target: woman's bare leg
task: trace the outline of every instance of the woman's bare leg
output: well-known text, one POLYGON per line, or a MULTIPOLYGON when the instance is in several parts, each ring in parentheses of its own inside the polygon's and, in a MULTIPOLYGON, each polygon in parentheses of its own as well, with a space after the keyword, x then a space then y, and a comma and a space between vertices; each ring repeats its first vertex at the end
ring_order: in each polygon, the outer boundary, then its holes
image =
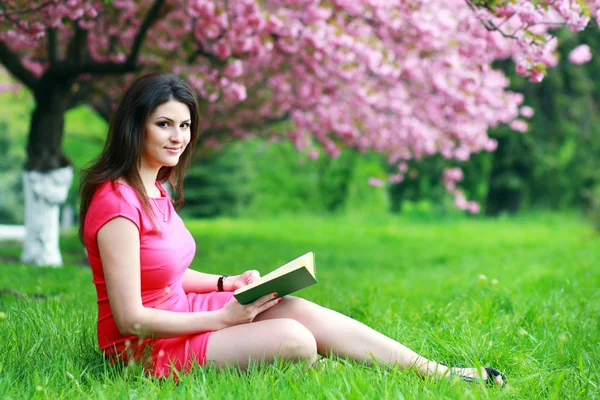
POLYGON ((231 366, 237 366, 246 370, 250 361, 263 361, 270 362, 276 358, 288 360, 305 360, 309 366, 317 359, 317 348, 315 338, 309 330, 298 322, 292 319, 280 318, 239 325, 213 332, 209 339, 206 357, 207 363, 213 363, 219 368, 231 366))
MULTIPOLYGON (((423 357, 400 343, 349 317, 311 302, 291 296, 286 296, 281 303, 257 316, 256 321, 263 321, 281 318, 288 318, 298 321, 310 331, 316 340, 318 354, 323 356, 334 355, 372 364, 376 360, 406 368, 413 368, 424 376, 434 376, 439 377, 446 376, 449 372, 447 367, 423 357)), ((453 373, 467 376, 487 378, 486 371, 473 368, 456 369, 452 368, 453 373)), ((501 379, 497 384, 502 385, 501 379)))

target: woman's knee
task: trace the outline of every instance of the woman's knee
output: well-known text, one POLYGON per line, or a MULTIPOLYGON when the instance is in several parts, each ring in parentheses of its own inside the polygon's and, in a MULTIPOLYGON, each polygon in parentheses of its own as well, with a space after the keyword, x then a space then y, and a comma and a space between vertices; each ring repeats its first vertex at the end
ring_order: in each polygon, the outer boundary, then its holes
POLYGON ((291 296, 287 296, 282 299, 282 304, 286 309, 291 318, 301 321, 305 321, 307 318, 311 318, 317 313, 324 309, 320 306, 307 300, 300 298, 291 296))
POLYGON ((306 359, 310 362, 314 362, 317 357, 317 346, 315 338, 311 332, 303 325, 294 319, 285 319, 277 319, 276 333, 280 346, 280 355, 286 358, 295 359, 306 359))

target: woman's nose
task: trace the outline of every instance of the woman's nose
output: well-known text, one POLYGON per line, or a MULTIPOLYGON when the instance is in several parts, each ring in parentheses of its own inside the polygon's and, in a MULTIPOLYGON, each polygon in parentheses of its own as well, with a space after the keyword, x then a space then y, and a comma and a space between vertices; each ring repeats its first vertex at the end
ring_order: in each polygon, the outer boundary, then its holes
POLYGON ((182 143, 183 141, 184 136, 183 129, 179 127, 176 127, 173 131, 170 140, 175 143, 182 143))

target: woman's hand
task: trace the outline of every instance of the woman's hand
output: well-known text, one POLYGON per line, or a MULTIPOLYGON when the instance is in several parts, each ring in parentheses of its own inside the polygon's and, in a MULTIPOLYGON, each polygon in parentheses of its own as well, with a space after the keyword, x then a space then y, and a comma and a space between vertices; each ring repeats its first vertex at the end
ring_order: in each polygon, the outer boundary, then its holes
POLYGON ((224 327, 228 327, 252 322, 257 315, 271 308, 281 301, 281 298, 277 298, 278 294, 276 293, 272 293, 259 298, 251 303, 242 306, 234 297, 222 308, 219 311, 222 315, 224 327))
POLYGON ((224 279, 223 283, 223 287, 224 291, 234 291, 240 288, 252 283, 260 277, 260 273, 255 270, 249 270, 240 275, 230 276, 224 279))

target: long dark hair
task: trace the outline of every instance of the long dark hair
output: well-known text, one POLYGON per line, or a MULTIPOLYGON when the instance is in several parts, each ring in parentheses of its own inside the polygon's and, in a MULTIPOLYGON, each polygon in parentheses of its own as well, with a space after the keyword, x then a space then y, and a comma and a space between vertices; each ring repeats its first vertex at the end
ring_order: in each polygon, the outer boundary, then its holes
POLYGON ((183 180, 198 138, 199 120, 198 104, 194 93, 184 80, 173 74, 158 74, 144 76, 135 81, 124 95, 114 115, 111 120, 107 139, 102 152, 89 168, 83 170, 80 189, 81 201, 79 219, 79 238, 83 241, 84 222, 92 198, 98 186, 104 182, 123 179, 134 188, 147 215, 153 219, 150 203, 142 182, 139 171, 141 165, 145 123, 147 119, 157 107, 171 100, 175 100, 187 105, 191 116, 191 133, 190 142, 180 157, 178 164, 173 167, 162 167, 159 171, 157 179, 162 183, 168 181, 174 189, 176 199, 174 203, 179 207, 183 201, 183 180))

